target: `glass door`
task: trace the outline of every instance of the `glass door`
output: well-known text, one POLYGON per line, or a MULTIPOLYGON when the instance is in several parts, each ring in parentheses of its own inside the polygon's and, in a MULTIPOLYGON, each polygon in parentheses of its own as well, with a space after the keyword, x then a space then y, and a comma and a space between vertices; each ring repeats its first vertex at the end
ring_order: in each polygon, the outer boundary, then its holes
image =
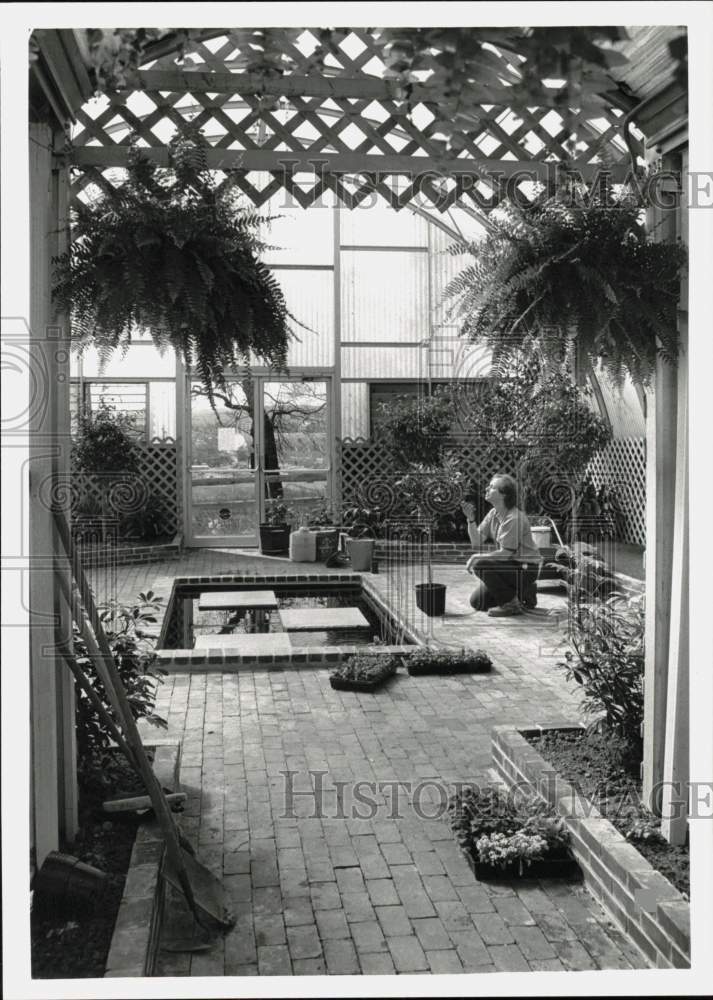
POLYGON ((330 379, 323 377, 296 377, 277 380, 266 377, 260 378, 260 405, 263 416, 261 431, 261 490, 265 513, 280 502, 290 508, 292 524, 296 527, 331 496, 331 470, 330 379))
POLYGON ((194 546, 256 546, 258 541, 259 503, 259 431, 254 422, 256 387, 253 381, 237 378, 228 383, 227 392, 216 395, 213 409, 200 382, 189 379, 186 386, 190 395, 190 428, 186 440, 189 445, 188 464, 189 485, 188 544, 194 546))

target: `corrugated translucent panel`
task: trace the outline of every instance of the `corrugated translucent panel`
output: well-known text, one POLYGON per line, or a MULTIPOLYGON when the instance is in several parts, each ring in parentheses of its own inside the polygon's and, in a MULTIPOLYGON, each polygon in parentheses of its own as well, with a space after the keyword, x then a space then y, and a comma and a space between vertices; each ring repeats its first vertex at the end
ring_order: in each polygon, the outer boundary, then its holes
POLYGON ((600 369, 596 372, 609 417, 611 421, 614 438, 637 437, 644 436, 646 431, 645 418, 635 389, 631 381, 627 378, 621 389, 613 385, 611 381, 600 369))
POLYGON ((353 383, 346 382, 341 384, 341 436, 354 438, 367 436, 369 432, 369 403, 368 386, 367 382, 353 383))
POLYGON ((426 360, 422 348, 406 346, 395 348, 391 346, 380 347, 372 345, 356 346, 347 347, 343 346, 341 350, 341 369, 343 378, 386 379, 413 379, 424 378, 426 360))
POLYGON ((293 205, 293 200, 288 192, 283 191, 272 197, 265 208, 260 209, 261 214, 275 216, 269 224, 263 228, 262 237, 265 242, 281 249, 266 251, 262 258, 268 263, 333 264, 334 230, 334 209, 327 204, 318 204, 306 209, 293 205))
POLYGON ((366 199, 359 208, 349 209, 343 206, 340 210, 340 245, 373 246, 391 246, 424 247, 428 245, 427 221, 406 208, 398 212, 385 203, 379 195, 376 203, 372 204, 373 199, 366 199))
POLYGON ((341 257, 341 294, 342 326, 341 333, 343 341, 418 341, 429 336, 428 254, 420 252, 384 251, 343 251, 341 257))
POLYGON ((149 386, 149 439, 155 438, 176 437, 176 389, 175 382, 152 382, 149 386))
POLYGON ((470 255, 454 255, 447 252, 447 246, 451 245, 446 241, 445 246, 432 249, 430 257, 431 290, 433 311, 432 315, 434 327, 439 327, 444 324, 453 323, 453 319, 448 314, 454 305, 455 301, 452 297, 446 298, 445 293, 446 288, 451 281, 473 261, 470 255))
MULTIPOLYGON (((176 363, 174 351, 170 347, 162 357, 153 345, 143 343, 131 346, 123 359, 120 350, 115 351, 103 371, 100 371, 99 358, 96 349, 90 348, 83 354, 82 371, 85 378, 100 376, 110 378, 130 378, 175 377, 176 363)), ((73 358, 71 375, 75 376, 80 374, 76 354, 73 358)))
POLYGON ((424 351, 429 377, 433 379, 460 379, 467 380, 488 377, 491 371, 491 352, 485 345, 469 343, 457 335, 457 328, 451 327, 438 331, 438 335, 433 337, 424 351))
POLYGON ((334 271, 282 270, 276 267, 275 275, 284 293, 290 312, 309 329, 303 329, 293 323, 294 329, 301 342, 291 342, 288 354, 288 366, 331 367, 334 363, 334 271))

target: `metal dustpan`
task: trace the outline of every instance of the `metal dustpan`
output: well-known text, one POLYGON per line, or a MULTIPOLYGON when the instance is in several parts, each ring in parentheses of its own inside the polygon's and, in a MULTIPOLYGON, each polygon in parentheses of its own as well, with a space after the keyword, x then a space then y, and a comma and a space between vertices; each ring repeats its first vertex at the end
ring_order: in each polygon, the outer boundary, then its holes
POLYGON ((184 848, 180 848, 180 862, 176 863, 176 859, 167 852, 162 871, 163 877, 173 888, 187 896, 181 879, 184 872, 190 886, 193 899, 187 898, 192 907, 196 919, 202 926, 209 927, 211 921, 225 928, 231 928, 235 923, 235 918, 225 901, 224 887, 219 878, 215 875, 184 848), (203 919, 206 915, 210 919, 208 923, 203 919))

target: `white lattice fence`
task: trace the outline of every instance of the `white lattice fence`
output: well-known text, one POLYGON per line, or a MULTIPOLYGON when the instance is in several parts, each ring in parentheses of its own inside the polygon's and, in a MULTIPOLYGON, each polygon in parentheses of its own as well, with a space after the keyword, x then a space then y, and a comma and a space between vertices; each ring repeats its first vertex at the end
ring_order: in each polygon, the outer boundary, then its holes
POLYGON ((646 451, 645 438, 616 438, 591 461, 588 471, 591 480, 598 489, 604 485, 614 492, 617 504, 618 540, 626 543, 646 545, 646 451))
MULTIPOLYGON (((645 442, 643 438, 616 439, 591 462, 588 471, 595 487, 606 486, 616 494, 617 540, 645 546, 646 496, 645 484, 646 470, 645 442)), ((364 497, 368 486, 386 482, 396 474, 396 462, 387 447, 381 443, 360 438, 344 438, 340 443, 342 501, 345 506, 358 502, 358 492, 364 497)), ((469 444, 454 444, 447 447, 445 452, 483 496, 490 477, 501 471, 517 477, 519 461, 523 453, 507 445, 497 450, 486 442, 469 444)), ((378 494, 374 491, 374 506, 378 505, 378 494)), ((559 482, 553 480, 555 490, 559 482)))
POLYGON ((72 473, 72 513, 75 523, 98 515, 118 523, 129 517, 150 511, 157 524, 159 534, 174 535, 178 529, 179 517, 179 493, 176 460, 176 443, 171 439, 155 440, 149 445, 136 445, 138 467, 136 472, 116 470, 105 474, 72 473))
MULTIPOLYGON (((387 480, 396 475, 397 465, 389 449, 382 443, 360 438, 345 438, 340 442, 341 454, 340 458, 342 501, 345 506, 357 502, 359 491, 363 496, 369 484, 387 480)), ((444 453, 483 495, 489 479, 498 472, 517 475, 519 453, 515 449, 507 447, 494 451, 491 445, 484 442, 471 444, 454 444, 446 446, 444 453)))

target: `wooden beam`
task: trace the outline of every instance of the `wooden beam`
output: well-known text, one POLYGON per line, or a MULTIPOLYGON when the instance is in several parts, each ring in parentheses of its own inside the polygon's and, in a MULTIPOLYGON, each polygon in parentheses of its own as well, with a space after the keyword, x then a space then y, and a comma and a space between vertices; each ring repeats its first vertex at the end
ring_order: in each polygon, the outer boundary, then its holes
MULTIPOLYGON (((140 70, 139 79, 141 88, 149 91, 240 94, 280 96, 297 96, 329 98, 357 98, 373 100, 401 100, 399 82, 365 74, 359 77, 291 74, 273 77, 260 73, 205 71, 198 69, 180 70, 140 70)), ((495 105, 502 102, 508 106, 512 88, 503 86, 498 88, 478 87, 469 88, 469 96, 479 95, 485 105, 495 105)), ((437 101, 439 95, 426 84, 414 84, 410 103, 425 103, 437 101)), ((550 95, 544 95, 542 106, 557 107, 556 90, 550 95)))
MULTIPOLYGON (((536 160, 458 159, 440 159, 395 154, 327 153, 312 153, 308 150, 275 151, 262 149, 230 150, 215 147, 205 151, 208 169, 296 173, 403 175, 414 177, 472 177, 475 183, 480 179, 499 178, 512 181, 517 175, 522 181, 553 179, 562 165, 557 162, 536 160)), ((70 162, 77 166, 92 166, 100 168, 124 167, 128 164, 129 146, 116 144, 111 146, 77 146, 72 152, 70 162)), ((574 163, 570 167, 579 172, 584 180, 593 180, 606 171, 614 183, 623 180, 628 170, 628 161, 606 167, 602 164, 574 163)), ((167 146, 141 148, 142 154, 163 167, 169 164, 167 146)))
MULTIPOLYGON (((292 97, 297 96, 342 99, 347 98, 402 101, 399 82, 365 74, 357 77, 342 75, 327 76, 323 73, 313 75, 285 74, 278 76, 256 73, 188 69, 166 70, 148 69, 139 72, 140 87, 148 91, 244 94, 292 97)), ((543 107, 561 109, 561 91, 552 87, 550 94, 545 90, 539 95, 537 105, 530 102, 526 105, 513 94, 513 88, 504 84, 499 86, 479 85, 469 82, 468 89, 470 99, 485 106, 510 108, 517 113, 518 107, 543 107)), ((410 103, 437 104, 441 94, 426 84, 414 84, 410 96, 410 103)), ((617 89, 600 95, 603 115, 609 107, 628 107, 632 102, 617 89)), ((508 71, 503 60, 503 75, 508 71)))

